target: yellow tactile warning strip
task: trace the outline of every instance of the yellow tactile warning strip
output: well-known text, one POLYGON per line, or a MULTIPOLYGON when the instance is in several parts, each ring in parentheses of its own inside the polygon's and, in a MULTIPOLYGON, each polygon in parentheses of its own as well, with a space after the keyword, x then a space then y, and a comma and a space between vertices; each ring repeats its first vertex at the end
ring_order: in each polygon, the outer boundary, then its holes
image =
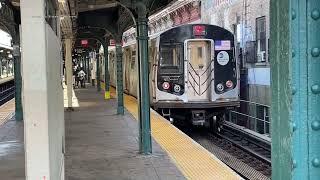
MULTIPOLYGON (((242 178, 233 171, 212 154, 200 145, 194 141, 189 137, 173 126, 170 123, 157 113, 151 109, 151 126, 152 136, 156 141, 169 155, 173 160, 177 166, 187 179, 202 180, 237 180, 242 178)), ((124 97, 124 101, 126 109, 138 120, 138 115, 137 102, 135 98, 131 96, 125 95, 124 97)), ((111 88, 111 96, 116 97, 115 93, 115 89, 111 88)))
POLYGON ((0 106, 0 126, 7 122, 9 119, 13 117, 15 109, 15 100, 13 99, 0 106))

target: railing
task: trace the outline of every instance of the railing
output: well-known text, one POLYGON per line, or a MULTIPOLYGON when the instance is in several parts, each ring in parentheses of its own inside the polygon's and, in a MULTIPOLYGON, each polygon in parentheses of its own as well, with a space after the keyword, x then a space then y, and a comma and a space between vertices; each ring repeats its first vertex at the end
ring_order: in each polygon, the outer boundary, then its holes
POLYGON ((270 106, 263 104, 255 102, 253 102, 245 100, 240 100, 240 106, 237 110, 233 110, 229 111, 228 119, 227 120, 235 124, 239 125, 256 132, 263 135, 268 136, 270 136, 270 116, 269 118, 270 112, 270 106))

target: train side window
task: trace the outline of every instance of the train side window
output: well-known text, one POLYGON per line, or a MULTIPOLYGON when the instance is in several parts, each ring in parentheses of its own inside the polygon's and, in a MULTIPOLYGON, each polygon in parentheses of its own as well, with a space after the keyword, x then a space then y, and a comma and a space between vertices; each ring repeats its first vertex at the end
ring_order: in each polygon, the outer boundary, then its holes
POLYGON ((6 59, 3 58, 0 62, 0 79, 3 78, 6 71, 6 59))
POLYGON ((131 62, 131 69, 134 69, 135 67, 136 55, 136 51, 132 51, 131 62))
POLYGON ((152 43, 150 47, 149 45, 149 75, 152 71, 153 59, 154 58, 155 48, 152 47, 152 43))

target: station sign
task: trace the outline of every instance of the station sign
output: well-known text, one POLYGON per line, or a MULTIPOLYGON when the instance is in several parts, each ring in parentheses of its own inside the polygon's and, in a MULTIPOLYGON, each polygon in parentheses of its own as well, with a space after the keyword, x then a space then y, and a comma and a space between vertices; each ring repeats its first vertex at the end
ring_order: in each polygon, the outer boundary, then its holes
POLYGON ((82 41, 81 39, 81 45, 84 47, 88 47, 88 40, 87 39, 83 39, 82 41))
MULTIPOLYGON (((116 41, 114 39, 110 39, 109 44, 109 46, 115 46, 116 45, 116 41)), ((124 42, 122 39, 121 45, 123 46, 124 42)))
POLYGON ((11 49, 12 51, 12 45, 11 43, 12 39, 10 35, 6 32, 0 29, 0 47, 7 49, 11 49))

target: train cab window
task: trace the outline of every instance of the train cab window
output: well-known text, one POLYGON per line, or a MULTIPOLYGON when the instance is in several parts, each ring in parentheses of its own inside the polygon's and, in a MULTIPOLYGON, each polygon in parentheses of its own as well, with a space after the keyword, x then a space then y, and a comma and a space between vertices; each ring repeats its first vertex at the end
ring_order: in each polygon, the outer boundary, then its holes
POLYGON ((166 74, 169 73, 182 73, 183 69, 183 48, 182 44, 165 44, 160 46, 160 63, 159 61, 160 68, 160 73, 166 74))
POLYGON ((203 47, 198 47, 198 57, 201 58, 202 58, 202 55, 203 47))
POLYGON ((210 60, 210 53, 207 52, 210 52, 210 42, 206 41, 192 41, 188 43, 189 59, 190 65, 191 65, 193 69, 201 69, 206 66, 209 62, 206 61, 210 60))

